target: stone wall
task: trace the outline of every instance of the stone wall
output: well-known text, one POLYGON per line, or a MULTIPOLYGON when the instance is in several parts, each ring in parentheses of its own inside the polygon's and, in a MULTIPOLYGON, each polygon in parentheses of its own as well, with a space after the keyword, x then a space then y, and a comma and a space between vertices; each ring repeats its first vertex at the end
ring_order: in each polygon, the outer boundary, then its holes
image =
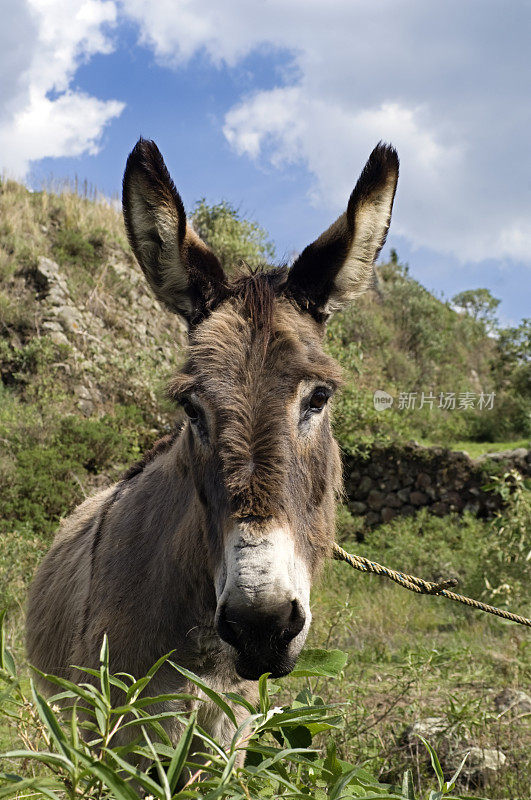
POLYGON ((441 447, 424 447, 413 442, 399 445, 375 445, 365 453, 345 458, 345 486, 350 511, 355 515, 363 515, 368 526, 391 521, 396 515, 408 515, 425 506, 431 513, 441 516, 453 512, 460 513, 468 509, 482 518, 492 516, 503 504, 499 494, 485 489, 486 484, 492 483, 491 476, 513 467, 525 475, 531 475, 531 450, 519 449, 488 454, 478 459, 471 459, 467 453, 451 451, 441 447))

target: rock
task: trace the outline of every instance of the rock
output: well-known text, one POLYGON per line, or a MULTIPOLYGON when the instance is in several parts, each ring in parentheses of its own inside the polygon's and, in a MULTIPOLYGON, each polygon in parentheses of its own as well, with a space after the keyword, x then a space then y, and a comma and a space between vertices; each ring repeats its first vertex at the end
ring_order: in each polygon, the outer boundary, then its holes
POLYGON ((364 515, 367 510, 366 504, 360 501, 354 501, 349 504, 349 509, 353 515, 364 515))
POLYGON ((425 490, 431 486, 431 479, 429 475, 424 472, 420 472, 417 476, 415 483, 416 487, 421 490, 425 490))
POLYGON ((449 507, 446 503, 441 501, 437 501, 430 506, 430 511, 434 514, 438 516, 444 516, 449 513, 449 507))
POLYGON ((87 399, 80 399, 77 404, 78 407, 82 412, 85 416, 89 416, 93 413, 94 409, 94 405, 91 400, 87 399))
POLYGON ((60 274, 60 269, 58 264, 47 257, 42 256, 39 257, 37 266, 35 271, 39 278, 44 281, 50 283, 56 280, 60 274))
POLYGON ((517 448, 512 451, 511 452, 511 456, 514 458, 520 459, 524 459, 528 458, 529 451, 525 448, 517 448))
POLYGON ((92 400, 91 393, 87 387, 82 384, 78 384, 73 387, 73 391, 79 398, 87 400, 92 400))
POLYGON ((464 503, 459 493, 451 490, 446 493, 445 500, 449 505, 451 510, 457 510, 461 509, 464 503))
POLYGON ((374 511, 369 511, 365 517, 365 524, 368 526, 373 526, 379 524, 380 520, 380 514, 374 511))
POLYGON ((400 489, 397 493, 397 497, 399 498, 402 503, 409 503, 410 496, 410 492, 409 490, 404 488, 405 489, 400 489))
POLYGON ((419 719, 406 729, 403 737, 406 742, 411 745, 418 744, 422 744, 417 737, 419 735, 427 739, 436 737, 445 732, 449 726, 448 720, 444 717, 437 717, 433 716, 419 719))
POLYGON ((428 499, 427 495, 420 491, 412 491, 410 495, 410 503, 416 506, 421 506, 426 504, 428 499))
POLYGON ((51 331, 49 335, 54 344, 59 345, 69 345, 69 342, 65 334, 59 331, 51 331))
POLYGON ((414 514, 416 510, 412 505, 408 504, 404 505, 400 510, 401 515, 408 516, 412 515, 414 514))
POLYGON ((469 753, 458 780, 461 784, 465 783, 469 787, 479 787, 484 786, 490 782, 497 772, 506 763, 506 756, 502 751, 494 748, 482 748, 478 746, 473 745, 464 747, 454 752, 448 761, 451 768, 456 769, 460 764, 466 753, 469 753))
POLYGON ((77 333, 82 332, 82 325, 81 314, 76 308, 69 306, 63 306, 57 310, 57 316, 66 331, 77 333))
POLYGON ((369 476, 365 475, 362 478, 357 488, 354 492, 355 499, 364 500, 367 496, 367 495, 373 486, 373 481, 369 476))
POLYGON ((402 505, 402 501, 400 499, 397 494, 390 493, 385 496, 384 503, 387 507, 396 509, 402 505))
POLYGON ((367 470, 369 474, 372 478, 377 478, 383 475, 384 470, 383 466, 379 463, 374 461, 370 461, 367 470))
POLYGON ((385 481, 385 489, 389 492, 396 492, 400 487, 400 481, 396 475, 393 475, 385 481))
POLYGON ((58 322, 54 321, 44 321, 41 326, 43 330, 48 331, 53 331, 62 332, 62 327, 58 322))
POLYGON ((386 506, 381 509, 381 518, 383 523, 387 523, 391 521, 395 517, 397 513, 395 509, 386 506))
POLYGON ((371 510, 376 511, 380 510, 384 504, 385 497, 383 493, 373 488, 369 493, 367 497, 367 503, 371 510))
POLYGON ((502 714, 510 710, 515 713, 522 714, 531 713, 531 697, 523 691, 517 689, 507 688, 494 697, 494 703, 498 711, 502 714))

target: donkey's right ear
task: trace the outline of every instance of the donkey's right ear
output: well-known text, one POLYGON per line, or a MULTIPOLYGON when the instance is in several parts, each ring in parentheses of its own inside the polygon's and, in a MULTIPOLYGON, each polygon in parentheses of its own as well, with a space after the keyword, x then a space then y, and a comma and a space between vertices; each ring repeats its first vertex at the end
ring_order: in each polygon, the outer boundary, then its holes
POLYGON ((158 300, 171 311, 180 314, 191 326, 203 319, 222 294, 225 281, 224 273, 220 263, 214 254, 187 223, 183 203, 170 176, 160 152, 154 142, 140 138, 128 158, 123 180, 123 193, 122 197, 124 220, 129 242, 150 286, 158 300))

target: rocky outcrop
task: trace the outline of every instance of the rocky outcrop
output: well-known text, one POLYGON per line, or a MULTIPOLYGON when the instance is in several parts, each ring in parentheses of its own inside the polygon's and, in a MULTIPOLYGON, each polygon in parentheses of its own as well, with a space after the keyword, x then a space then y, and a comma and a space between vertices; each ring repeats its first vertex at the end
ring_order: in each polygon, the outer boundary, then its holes
POLYGON ((42 255, 28 276, 36 291, 36 322, 39 335, 46 335, 56 344, 68 347, 64 366, 69 375, 68 388, 79 410, 86 416, 102 411, 116 400, 125 401, 134 396, 151 407, 156 418, 160 417, 153 388, 153 375, 169 373, 186 338, 184 325, 177 316, 165 313, 151 294, 140 270, 119 248, 109 249, 101 274, 113 285, 104 291, 96 284, 93 290, 82 296, 80 291, 74 292, 70 285, 72 277, 53 260, 42 255))
POLYGON ((464 789, 475 789, 487 786, 494 781, 506 762, 507 758, 504 752, 497 748, 481 746, 468 737, 459 734, 451 725, 447 717, 422 717, 406 728, 402 735, 401 743, 409 753, 410 757, 419 758, 428 763, 430 757, 419 737, 423 738, 435 747, 444 772, 449 775, 460 769, 457 785, 464 789))
POLYGON ((361 454, 346 456, 345 461, 345 485, 350 513, 363 517, 368 526, 389 522, 398 515, 408 515, 423 507, 439 517, 454 512, 461 513, 467 510, 481 517, 489 517, 502 507, 503 501, 498 493, 486 489, 492 481, 490 476, 514 468, 524 475, 531 475, 531 451, 523 448, 484 455, 478 459, 472 459, 465 451, 457 452, 440 447, 423 447, 413 442, 406 444, 375 445, 361 454))

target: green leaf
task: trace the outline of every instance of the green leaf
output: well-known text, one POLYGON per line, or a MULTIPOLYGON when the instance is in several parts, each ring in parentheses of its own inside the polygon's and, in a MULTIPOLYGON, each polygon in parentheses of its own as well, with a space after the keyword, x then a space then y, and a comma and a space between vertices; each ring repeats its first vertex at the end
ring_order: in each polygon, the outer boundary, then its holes
MULTIPOLYGON (((67 692, 70 692, 73 697, 77 696, 85 701, 89 706, 93 707, 99 705, 102 711, 105 707, 105 703, 101 694, 95 687, 89 684, 78 684, 63 678, 58 677, 54 675, 42 672, 33 666, 32 670, 38 674, 49 682, 62 688, 67 692)), ((49 700, 52 702, 60 698, 55 696, 49 700)), ((68 696, 64 694, 61 696, 65 697, 68 696)))
POLYGON ((242 696, 236 693, 230 692, 226 692, 225 697, 231 700, 235 703, 245 708, 252 715, 256 714, 256 709, 254 705, 247 700, 242 696))
POLYGON ((170 661, 169 663, 179 672, 190 681, 201 689, 205 695, 215 703, 225 714, 236 727, 238 725, 233 711, 223 697, 208 686, 203 680, 193 673, 183 667, 181 667, 170 661))
POLYGON ((100 652, 100 677, 101 691, 103 696, 107 701, 109 706, 111 701, 110 692, 109 667, 109 650, 107 634, 105 632, 103 639, 102 646, 100 652))
POLYGON ((270 707, 270 700, 268 692, 267 684, 267 680, 270 674, 271 673, 264 673, 259 679, 258 690, 259 688, 259 694, 260 710, 264 715, 269 711, 270 707))
POLYGON ((422 741, 429 753, 433 769, 436 774, 439 786, 439 790, 442 790, 445 784, 443 772, 437 755, 435 751, 432 746, 428 743, 426 739, 419 734, 414 734, 422 741))
POLYGON ((18 776, 4 774, 0 774, 1 781, 9 781, 10 785, 0 786, 0 800, 14 796, 20 797, 21 792, 29 790, 35 790, 51 800, 60 800, 64 795, 64 785, 54 780, 41 777, 25 779, 18 776), (54 789, 61 793, 55 794, 54 789))
POLYGON ((282 727, 281 730, 291 748, 309 748, 312 743, 312 735, 307 726, 302 725, 298 725, 294 727, 282 727))
POLYGON ((57 747, 67 760, 70 765, 73 766, 69 756, 69 749, 64 731, 63 731, 50 707, 46 701, 36 690, 33 681, 31 681, 31 689, 34 701, 41 719, 57 747))
MULTIPOLYGON (((95 776, 105 784, 115 795, 115 800, 138 800, 138 795, 130 785, 112 768, 81 753, 80 758, 88 768, 89 774, 95 776)), ((143 775, 140 770, 135 771, 133 767, 120 759, 121 766, 126 770, 126 765, 132 770, 136 778, 141 782, 137 772, 143 775)), ((111 750, 105 750, 109 755, 113 756, 115 760, 119 759, 116 753, 111 750)), ((158 785, 153 782, 155 787, 158 785)))
POLYGON ((3 609, 0 613, 0 668, 8 672, 11 677, 16 677, 16 667, 12 655, 7 649, 5 641, 5 628, 4 623, 7 609, 3 609))
POLYGON ((176 787, 187 759, 195 731, 196 723, 196 713, 191 715, 190 720, 179 741, 171 758, 167 771, 167 776, 170 787, 173 793, 176 787))
MULTIPOLYGON (((115 676, 109 674, 109 680, 110 684, 119 688, 126 693, 129 687, 124 682, 120 680, 115 676)), ((85 667, 73 666, 73 668, 97 678, 100 677, 100 672, 101 671, 85 667)))
POLYGON ((295 669, 291 672, 291 676, 296 677, 327 677, 331 678, 338 677, 346 665, 348 654, 340 650, 305 649, 301 654, 298 659, 295 669))
POLYGON ((336 755, 336 746, 334 742, 332 742, 327 745, 327 754, 323 764, 323 771, 329 773, 331 777, 325 776, 328 786, 334 781, 337 780, 339 776, 343 774, 343 770, 340 762, 336 755))
POLYGON ((450 780, 446 783, 446 791, 450 791, 453 787, 462 770, 469 755, 471 751, 468 751, 464 756, 458 768, 450 780))
POLYGON ((402 796, 407 800, 416 800, 415 795, 413 780, 413 776, 411 770, 407 769, 404 773, 402 787, 402 796))
POLYGON ((72 769, 73 765, 69 758, 61 754, 44 751, 15 750, 0 754, 0 758, 19 758, 35 760, 45 764, 52 765, 55 767, 60 767, 68 770, 72 769))
POLYGON ((142 732, 150 752, 153 760, 155 763, 161 787, 162 787, 165 800, 171 800, 171 792, 166 772, 162 766, 160 759, 144 727, 142 727, 142 732))

